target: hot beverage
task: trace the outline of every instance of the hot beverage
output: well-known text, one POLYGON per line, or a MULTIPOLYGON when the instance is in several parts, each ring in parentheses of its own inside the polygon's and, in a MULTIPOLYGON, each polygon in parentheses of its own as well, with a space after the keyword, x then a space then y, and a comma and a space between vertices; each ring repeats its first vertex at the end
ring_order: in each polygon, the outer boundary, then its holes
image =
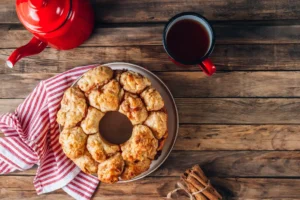
POLYGON ((209 34, 204 26, 198 22, 194 20, 189 19, 185 19, 177 22, 171 27, 167 34, 166 40, 169 52, 175 59, 185 63, 192 63, 198 61, 207 53, 210 46, 210 39, 209 34))

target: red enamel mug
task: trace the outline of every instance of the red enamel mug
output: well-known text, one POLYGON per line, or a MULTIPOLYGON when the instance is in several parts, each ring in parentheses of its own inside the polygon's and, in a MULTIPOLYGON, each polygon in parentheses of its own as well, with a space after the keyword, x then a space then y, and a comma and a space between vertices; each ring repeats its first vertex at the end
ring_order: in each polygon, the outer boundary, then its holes
POLYGON ((94 26, 94 12, 89 0, 16 0, 16 9, 18 17, 21 22, 25 27, 29 31, 33 34, 33 38, 29 42, 29 43, 15 50, 9 57, 6 63, 8 67, 12 68, 18 60, 26 56, 37 54, 44 50, 48 46, 52 47, 59 50, 65 50, 75 48, 84 42, 91 34, 94 26))
POLYGON ((198 65, 203 71, 206 75, 211 76, 216 72, 216 68, 212 62, 209 57, 213 50, 215 42, 215 36, 214 31, 207 19, 200 15, 196 13, 190 12, 186 12, 173 16, 165 26, 163 34, 163 43, 165 50, 169 56, 172 62, 180 66, 194 65, 198 65))

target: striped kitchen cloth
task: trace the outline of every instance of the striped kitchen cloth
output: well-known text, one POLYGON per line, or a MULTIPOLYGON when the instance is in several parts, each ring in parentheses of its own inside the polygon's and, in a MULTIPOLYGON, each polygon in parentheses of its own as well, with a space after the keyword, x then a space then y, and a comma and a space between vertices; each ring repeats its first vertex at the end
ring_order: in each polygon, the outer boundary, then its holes
POLYGON ((92 196, 99 182, 96 177, 83 173, 71 160, 67 158, 63 152, 59 143, 59 127, 56 121, 56 114, 60 106, 60 102, 66 89, 80 76, 95 65, 90 66, 78 67, 41 82, 38 85, 34 90, 16 110, 14 113, 7 114, 0 117, 0 130, 4 133, 5 137, 0 139, 0 174, 6 174, 18 170, 23 171, 31 168, 35 165, 38 166, 36 175, 34 179, 34 184, 37 194, 47 193, 61 188, 71 196, 76 199, 90 199, 92 196))

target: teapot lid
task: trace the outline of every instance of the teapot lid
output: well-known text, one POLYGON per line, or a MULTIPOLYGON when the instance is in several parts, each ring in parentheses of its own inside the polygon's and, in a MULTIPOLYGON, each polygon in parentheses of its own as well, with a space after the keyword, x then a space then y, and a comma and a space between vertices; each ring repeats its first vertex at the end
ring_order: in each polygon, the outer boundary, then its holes
POLYGON ((70 12, 71 4, 70 0, 17 0, 16 5, 17 13, 20 20, 26 28, 35 32, 44 32, 44 33, 53 31, 61 26, 66 20, 70 12))

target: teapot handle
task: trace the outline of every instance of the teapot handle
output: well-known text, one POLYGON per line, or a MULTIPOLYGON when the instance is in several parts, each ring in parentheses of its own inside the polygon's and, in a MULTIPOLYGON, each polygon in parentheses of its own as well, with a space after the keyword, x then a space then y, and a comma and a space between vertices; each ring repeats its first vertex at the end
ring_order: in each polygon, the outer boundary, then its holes
POLYGON ((6 62, 6 64, 9 68, 13 68, 13 67, 17 61, 24 57, 40 53, 42 51, 47 47, 47 42, 44 42, 37 38, 38 37, 33 37, 27 44, 16 49, 9 57, 6 62))

